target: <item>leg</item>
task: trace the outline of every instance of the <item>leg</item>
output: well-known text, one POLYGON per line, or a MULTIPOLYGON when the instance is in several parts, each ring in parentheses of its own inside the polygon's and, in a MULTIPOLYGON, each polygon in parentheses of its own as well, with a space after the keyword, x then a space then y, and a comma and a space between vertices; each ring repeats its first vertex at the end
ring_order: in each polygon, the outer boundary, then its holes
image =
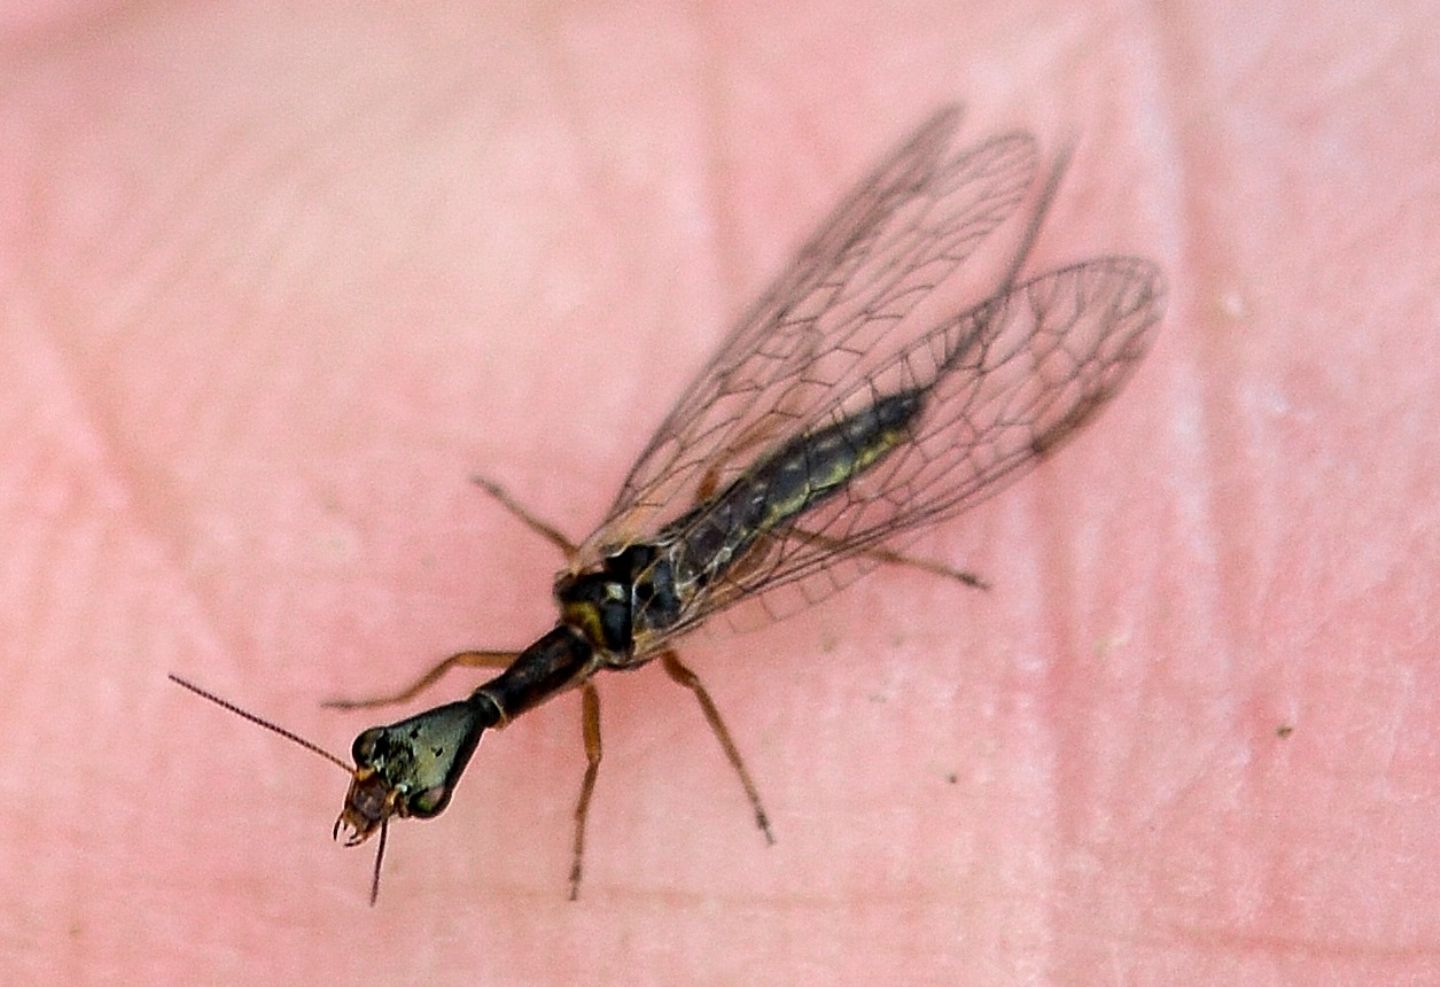
MULTIPOLYGON (((928 560, 918 559, 884 547, 876 546, 859 550, 856 554, 883 564, 905 566, 957 581, 965 585, 988 591, 990 584, 973 573, 928 560)), ((836 546, 836 541, 824 535, 795 528, 792 533, 795 538, 827 548, 836 546)))
POLYGON ((533 516, 498 484, 482 476, 476 475, 471 480, 488 493, 520 521, 536 533, 558 547, 568 560, 573 558, 579 548, 555 527, 533 516))
POLYGON ((323 703, 325 707, 345 710, 392 705, 406 702, 437 681, 450 669, 459 667, 501 669, 507 667, 518 655, 514 651, 467 651, 452 655, 425 673, 411 685, 392 695, 360 700, 329 700, 323 703))
POLYGON ((666 650, 660 657, 666 672, 674 681, 693 692, 713 732, 720 743, 728 760, 737 773, 754 810, 756 822, 768 844, 774 845, 773 836, 756 788, 730 735, 722 720, 717 708, 694 672, 684 665, 673 650, 666 650))
POLYGON ((719 485, 720 470, 739 458, 741 454, 757 447, 763 442, 768 442, 770 438, 769 432, 773 430, 774 422, 767 418, 752 424, 743 434, 732 441, 727 450, 727 457, 715 463, 702 477, 697 487, 694 499, 696 503, 708 501, 717 490, 719 485), (763 424, 765 430, 760 430, 763 424))
POLYGON ((575 811, 575 825, 572 864, 570 876, 570 900, 576 901, 581 878, 586 820, 602 756, 602 749, 598 692, 592 683, 586 682, 581 687, 582 709, 582 728, 587 765, 578 802, 575 811))
POLYGON ((915 558, 892 550, 881 548, 873 548, 861 552, 860 554, 884 564, 890 564, 908 567, 958 581, 965 585, 982 590, 990 590, 990 584, 980 577, 966 570, 961 570, 929 560, 915 558))

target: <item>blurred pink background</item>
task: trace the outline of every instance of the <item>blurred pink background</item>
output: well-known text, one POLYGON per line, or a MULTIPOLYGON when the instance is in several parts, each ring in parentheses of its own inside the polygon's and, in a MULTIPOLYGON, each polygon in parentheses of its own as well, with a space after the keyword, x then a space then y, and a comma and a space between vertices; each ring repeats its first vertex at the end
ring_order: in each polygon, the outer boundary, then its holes
MULTIPOLYGON (((38 4, 0 15, 0 866, 0 965, 5 983, 1388 984, 1440 982, 1440 436, 1440 116, 1435 3, 977 4, 417 4, 38 4), (1153 257, 1170 277, 1169 311, 1151 356, 1099 424, 1005 497, 921 540, 916 552, 980 571, 995 587, 981 595, 909 572, 881 572, 817 609, 752 636, 700 635, 685 651, 725 712, 771 811, 778 844, 766 849, 696 707, 656 669, 602 681, 606 742, 580 902, 565 901, 571 811, 583 766, 576 697, 565 697, 487 739, 444 817, 395 825, 379 907, 365 904, 371 855, 329 842, 346 779, 330 765, 187 696, 164 679, 175 670, 344 754, 359 729, 396 715, 336 714, 319 701, 393 688, 456 648, 520 646, 548 627, 554 554, 467 483, 482 470, 578 538, 597 520, 650 430, 735 316, 864 168, 941 102, 960 98, 971 137, 1024 126, 1050 149, 1078 134, 1077 154, 1030 269, 1115 251, 1153 257)), ((457 675, 424 699, 458 697, 474 682, 457 675)))

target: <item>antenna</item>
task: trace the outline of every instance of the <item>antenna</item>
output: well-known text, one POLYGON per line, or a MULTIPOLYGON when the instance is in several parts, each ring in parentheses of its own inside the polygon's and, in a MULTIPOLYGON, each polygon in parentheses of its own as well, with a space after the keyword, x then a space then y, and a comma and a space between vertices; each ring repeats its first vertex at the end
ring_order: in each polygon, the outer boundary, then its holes
MULTIPOLYGON (((282 737, 304 748, 337 765, 353 778, 357 777, 357 768, 316 744, 278 725, 249 712, 177 675, 169 673, 168 678, 179 686, 248 721, 282 737)), ((381 872, 388 834, 388 813, 380 817, 380 837, 372 877, 369 902, 372 907, 377 903, 381 872)), ((342 820, 337 819, 335 830, 337 834, 342 820)))
POLYGON ((354 774, 354 769, 349 763, 310 741, 292 732, 243 709, 224 699, 170 672, 168 677, 171 681, 193 693, 242 718, 266 729, 316 754, 337 765, 348 774, 354 774))

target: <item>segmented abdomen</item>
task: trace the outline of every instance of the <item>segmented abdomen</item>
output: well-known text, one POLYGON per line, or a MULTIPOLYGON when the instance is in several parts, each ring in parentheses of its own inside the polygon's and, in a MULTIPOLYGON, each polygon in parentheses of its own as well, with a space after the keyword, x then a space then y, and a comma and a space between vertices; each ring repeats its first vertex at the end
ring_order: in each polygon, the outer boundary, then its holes
POLYGON ((673 625, 682 616, 687 598, 724 578, 731 568, 741 563, 758 541, 838 493, 907 438, 909 428, 923 407, 925 391, 910 389, 884 398, 838 422, 792 439, 762 459, 718 493, 666 527, 653 542, 661 551, 648 575, 636 584, 638 606, 636 631, 659 631, 673 625))

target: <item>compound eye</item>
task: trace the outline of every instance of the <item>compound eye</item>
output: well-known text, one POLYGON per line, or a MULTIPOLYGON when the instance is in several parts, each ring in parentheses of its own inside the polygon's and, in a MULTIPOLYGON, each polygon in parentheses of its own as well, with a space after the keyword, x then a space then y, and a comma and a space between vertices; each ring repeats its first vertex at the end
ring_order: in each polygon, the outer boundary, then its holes
POLYGON ((378 741, 385 732, 385 728, 375 727, 366 730, 357 736, 352 745, 352 759, 357 766, 373 766, 374 756, 378 741))
POLYGON ((418 792, 407 800, 407 806, 408 814, 420 818, 429 818, 439 814, 446 806, 450 800, 451 790, 445 786, 435 786, 418 792))

